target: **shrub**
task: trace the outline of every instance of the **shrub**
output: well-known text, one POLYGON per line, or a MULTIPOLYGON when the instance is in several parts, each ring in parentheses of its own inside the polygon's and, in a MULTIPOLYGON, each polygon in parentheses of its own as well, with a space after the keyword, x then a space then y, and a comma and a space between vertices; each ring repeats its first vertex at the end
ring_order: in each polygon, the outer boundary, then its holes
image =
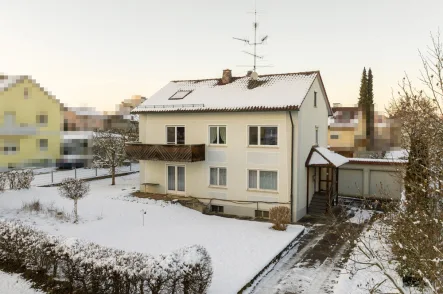
POLYGON ((64 238, 49 236, 19 222, 8 222, 0 220, 0 260, 33 271, 44 273, 50 279, 64 280, 67 284, 70 293, 118 293, 127 294, 150 293, 154 294, 173 293, 181 294, 188 293, 206 293, 210 285, 213 273, 210 256, 202 246, 191 246, 183 248, 170 254, 161 255, 157 257, 141 253, 129 252, 105 247, 92 243, 72 238, 64 238))
POLYGON ((11 190, 14 190, 29 189, 34 178, 34 175, 32 171, 32 170, 27 169, 29 170, 14 170, 6 172, 0 174, 0 191, 6 187, 6 183, 8 183, 11 190))
POLYGON ((270 209, 270 219, 273 224, 272 228, 276 230, 282 231, 286 231, 287 226, 290 222, 290 210, 288 207, 282 206, 278 206, 270 209))
POLYGON ((89 184, 79 179, 69 178, 65 178, 62 182, 58 188, 59 194, 63 197, 70 199, 74 201, 74 215, 75 219, 74 222, 76 223, 78 222, 77 201, 85 197, 89 191, 89 184))
POLYGON ((6 184, 7 180, 7 178, 6 173, 2 172, 4 173, 0 173, 0 193, 4 191, 5 189, 6 184))

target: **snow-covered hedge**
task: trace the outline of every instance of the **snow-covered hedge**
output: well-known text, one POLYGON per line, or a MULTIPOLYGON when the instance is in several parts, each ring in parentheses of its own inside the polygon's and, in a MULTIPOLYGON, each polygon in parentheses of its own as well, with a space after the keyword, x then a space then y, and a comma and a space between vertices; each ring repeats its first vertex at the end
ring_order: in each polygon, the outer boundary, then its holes
POLYGON ((0 220, 0 261, 26 267, 29 270, 44 273, 50 278, 66 280, 72 292, 93 293, 138 293, 142 294, 153 293, 206 293, 212 280, 212 271, 211 258, 203 247, 196 245, 183 248, 172 253, 155 257, 146 254, 124 251, 105 247, 92 243, 76 239, 64 238, 51 236, 18 222, 13 222, 0 220))
POLYGON ((31 186, 31 182, 33 181, 34 177, 33 171, 28 169, 28 170, 24 169, 26 170, 14 170, 6 172, 0 173, 0 192, 4 191, 5 188, 7 183, 9 187, 12 190, 29 189, 31 186))

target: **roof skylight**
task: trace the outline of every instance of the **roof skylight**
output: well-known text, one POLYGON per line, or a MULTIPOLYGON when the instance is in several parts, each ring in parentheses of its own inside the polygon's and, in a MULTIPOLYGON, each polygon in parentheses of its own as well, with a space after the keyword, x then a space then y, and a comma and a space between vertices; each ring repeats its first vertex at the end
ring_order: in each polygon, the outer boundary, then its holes
POLYGON ((184 98, 192 92, 192 90, 180 90, 178 91, 173 95, 168 99, 170 100, 179 100, 184 98))

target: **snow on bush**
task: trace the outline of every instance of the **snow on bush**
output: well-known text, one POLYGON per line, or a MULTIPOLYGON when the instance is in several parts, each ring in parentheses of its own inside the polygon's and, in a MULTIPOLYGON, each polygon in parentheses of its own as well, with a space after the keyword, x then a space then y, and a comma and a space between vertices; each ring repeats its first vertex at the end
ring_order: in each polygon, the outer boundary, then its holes
POLYGON ((29 270, 45 274, 52 279, 61 279, 67 282, 72 292, 97 293, 138 293, 142 294, 149 293, 157 294, 164 293, 206 293, 211 283, 213 271, 212 270, 211 259, 205 248, 197 245, 186 247, 171 253, 155 257, 145 254, 109 248, 92 243, 73 238, 64 238, 51 236, 18 222, 12 222, 0 220, 0 261, 24 267, 29 270))
POLYGON ((32 170, 27 169, 29 170, 14 170, 6 172, 0 173, 0 192, 3 192, 6 187, 7 183, 9 187, 12 190, 29 189, 34 178, 34 175, 32 171, 32 170))

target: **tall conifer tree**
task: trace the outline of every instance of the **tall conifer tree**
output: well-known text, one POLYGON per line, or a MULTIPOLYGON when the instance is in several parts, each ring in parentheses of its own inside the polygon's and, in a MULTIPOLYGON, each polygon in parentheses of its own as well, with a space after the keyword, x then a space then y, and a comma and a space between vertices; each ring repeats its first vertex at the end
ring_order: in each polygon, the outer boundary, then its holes
POLYGON ((360 94, 358 102, 359 107, 360 106, 365 105, 367 95, 368 91, 368 79, 365 67, 362 74, 360 90, 360 94))
POLYGON ((366 104, 369 106, 373 104, 374 95, 373 90, 373 76, 371 68, 370 67, 368 71, 367 82, 367 91, 366 104))

